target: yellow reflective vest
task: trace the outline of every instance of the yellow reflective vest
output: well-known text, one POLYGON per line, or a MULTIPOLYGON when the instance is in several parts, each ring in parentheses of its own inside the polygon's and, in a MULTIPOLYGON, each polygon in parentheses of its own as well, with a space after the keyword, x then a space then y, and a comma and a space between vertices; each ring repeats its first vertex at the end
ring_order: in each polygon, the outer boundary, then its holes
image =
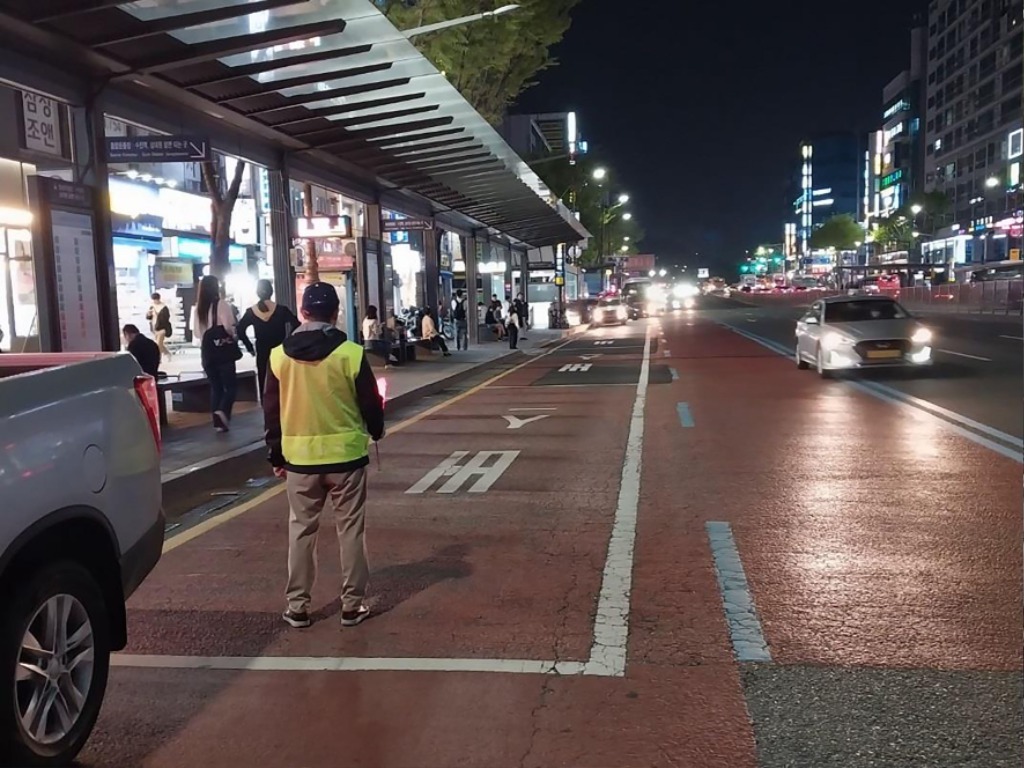
POLYGON ((270 356, 270 369, 279 382, 281 450, 288 466, 311 468, 345 464, 368 458, 369 437, 359 405, 356 388, 356 379, 362 365, 364 352, 362 346, 346 340, 324 358, 317 361, 303 361, 288 357, 282 345, 273 349, 270 356))

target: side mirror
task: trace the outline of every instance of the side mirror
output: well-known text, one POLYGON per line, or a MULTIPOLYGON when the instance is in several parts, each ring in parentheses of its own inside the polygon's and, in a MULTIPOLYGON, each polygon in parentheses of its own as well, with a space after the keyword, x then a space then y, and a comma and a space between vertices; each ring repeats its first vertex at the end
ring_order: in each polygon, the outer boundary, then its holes
POLYGON ((812 325, 818 325, 819 321, 817 317, 813 315, 810 315, 804 318, 805 324, 812 325))

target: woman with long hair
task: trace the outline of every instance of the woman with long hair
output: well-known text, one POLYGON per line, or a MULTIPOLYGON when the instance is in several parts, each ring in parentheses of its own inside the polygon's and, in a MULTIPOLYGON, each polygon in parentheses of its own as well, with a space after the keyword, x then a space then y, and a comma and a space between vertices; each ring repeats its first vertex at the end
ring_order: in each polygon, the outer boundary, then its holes
POLYGON ((191 326, 193 333, 193 342, 201 345, 203 369, 210 385, 212 423, 217 432, 228 432, 237 390, 237 376, 236 363, 241 354, 237 344, 234 312, 229 302, 221 299, 219 278, 209 274, 200 280, 197 302, 193 310, 191 326))
POLYGON ((237 336, 250 354, 255 356, 257 367, 257 388, 262 403, 264 388, 271 350, 282 343, 301 323, 290 309, 271 300, 273 293, 273 286, 270 280, 262 279, 257 282, 257 303, 247 309, 236 329, 237 336), (255 331, 255 348, 250 340, 247 331, 251 326, 255 331))

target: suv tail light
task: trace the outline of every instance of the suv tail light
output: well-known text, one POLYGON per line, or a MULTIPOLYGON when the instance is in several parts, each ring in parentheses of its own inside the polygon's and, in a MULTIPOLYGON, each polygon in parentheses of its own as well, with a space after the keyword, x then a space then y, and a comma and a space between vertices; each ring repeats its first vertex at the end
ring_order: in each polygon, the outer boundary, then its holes
POLYGON ((158 451, 162 450, 162 442, 160 424, 158 393, 155 379, 148 375, 137 375, 134 380, 134 389, 147 415, 158 451))

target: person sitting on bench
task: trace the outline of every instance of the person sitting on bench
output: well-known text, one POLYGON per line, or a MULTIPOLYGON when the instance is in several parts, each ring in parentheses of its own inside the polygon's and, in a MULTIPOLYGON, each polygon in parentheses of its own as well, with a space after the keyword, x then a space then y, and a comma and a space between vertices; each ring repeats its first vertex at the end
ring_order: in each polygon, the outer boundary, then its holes
POLYGON ((422 338, 430 343, 432 348, 436 346, 443 352, 443 357, 451 356, 444 339, 438 332, 436 323, 432 310, 425 310, 422 321, 422 338))

